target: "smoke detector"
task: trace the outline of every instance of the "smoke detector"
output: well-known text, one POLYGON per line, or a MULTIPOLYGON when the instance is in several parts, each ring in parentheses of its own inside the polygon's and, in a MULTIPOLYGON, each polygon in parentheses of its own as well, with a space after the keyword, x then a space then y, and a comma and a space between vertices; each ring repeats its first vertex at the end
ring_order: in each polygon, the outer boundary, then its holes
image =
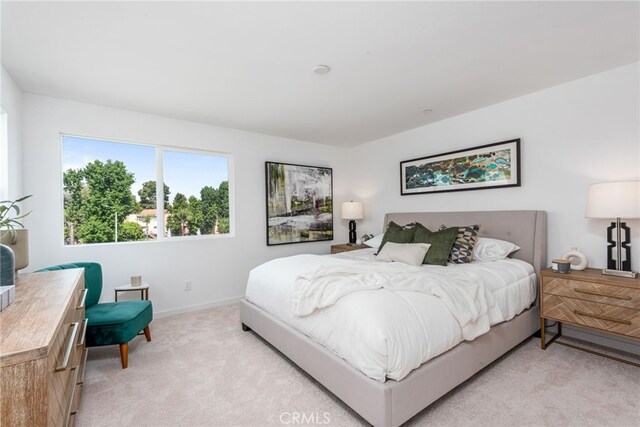
POLYGON ((313 72, 319 75, 324 75, 329 73, 330 71, 330 67, 326 65, 315 65, 317 66, 313 67, 313 72))

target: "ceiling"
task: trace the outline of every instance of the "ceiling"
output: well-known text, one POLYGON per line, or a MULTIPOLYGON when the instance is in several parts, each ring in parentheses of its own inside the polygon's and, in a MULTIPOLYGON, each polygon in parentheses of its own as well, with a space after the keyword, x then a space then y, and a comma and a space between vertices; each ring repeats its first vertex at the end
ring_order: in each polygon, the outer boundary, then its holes
POLYGON ((23 91, 306 141, 349 147, 371 141, 591 74, 639 61, 640 51, 640 3, 634 2, 137 2, 2 2, 2 64, 23 91), (318 76, 311 69, 321 63, 331 67, 330 73, 318 76))

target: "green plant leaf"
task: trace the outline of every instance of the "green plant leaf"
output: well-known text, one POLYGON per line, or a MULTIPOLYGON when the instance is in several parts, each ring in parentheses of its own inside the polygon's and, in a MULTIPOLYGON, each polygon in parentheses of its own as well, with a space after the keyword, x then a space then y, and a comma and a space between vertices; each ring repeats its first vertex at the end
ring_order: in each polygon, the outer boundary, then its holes
POLYGON ((33 195, 28 195, 13 201, 8 200, 0 202, 0 229, 6 229, 11 231, 13 236, 15 234, 13 230, 16 226, 24 228, 23 224, 17 220, 25 217, 31 213, 31 211, 21 215, 21 210, 17 203, 19 203, 32 196, 33 195))
POLYGON ((14 218, 11 219, 13 220, 20 219, 24 218, 29 215, 32 211, 30 211, 22 215, 14 217, 14 218))
POLYGON ((14 201, 16 202, 13 203, 19 203, 27 199, 28 198, 32 197, 34 195, 29 195, 25 196, 14 201))

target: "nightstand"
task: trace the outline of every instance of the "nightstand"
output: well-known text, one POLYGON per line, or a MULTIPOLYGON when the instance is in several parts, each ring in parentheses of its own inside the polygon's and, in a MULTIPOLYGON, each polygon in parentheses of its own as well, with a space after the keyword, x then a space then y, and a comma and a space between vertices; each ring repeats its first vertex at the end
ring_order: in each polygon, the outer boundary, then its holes
MULTIPOLYGON (((600 269, 586 269, 582 271, 572 270, 569 274, 556 273, 549 269, 541 271, 540 285, 541 319, 541 348, 544 349, 561 335, 561 323, 565 323, 615 334, 634 339, 640 339, 640 278, 632 279, 601 275, 600 269), (545 319, 558 321, 558 333, 549 342, 545 342, 545 319)), ((613 358, 636 366, 639 364, 622 359, 613 358)), ((583 350, 576 346, 569 346, 583 350)))
POLYGON ((368 248, 370 246, 368 246, 364 244, 340 244, 336 245, 332 245, 331 248, 331 254, 335 254, 339 253, 368 248))

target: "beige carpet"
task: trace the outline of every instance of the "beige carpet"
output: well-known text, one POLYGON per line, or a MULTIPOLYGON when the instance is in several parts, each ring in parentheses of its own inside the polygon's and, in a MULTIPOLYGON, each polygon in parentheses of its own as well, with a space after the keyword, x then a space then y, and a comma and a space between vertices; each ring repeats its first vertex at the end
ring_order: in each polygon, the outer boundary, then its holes
MULTIPOLYGON (((117 346, 90 349, 81 405, 76 421, 78 426, 236 426, 297 425, 292 417, 305 415, 309 425, 343 426, 366 425, 365 421, 253 333, 240 331, 239 305, 231 305, 155 320, 151 327, 153 341, 149 343, 139 336, 130 344, 129 369, 121 370, 117 346)), ((540 350, 538 340, 531 339, 410 420, 408 424, 414 426, 640 426, 640 369, 558 345, 552 345, 545 351, 540 350)))

